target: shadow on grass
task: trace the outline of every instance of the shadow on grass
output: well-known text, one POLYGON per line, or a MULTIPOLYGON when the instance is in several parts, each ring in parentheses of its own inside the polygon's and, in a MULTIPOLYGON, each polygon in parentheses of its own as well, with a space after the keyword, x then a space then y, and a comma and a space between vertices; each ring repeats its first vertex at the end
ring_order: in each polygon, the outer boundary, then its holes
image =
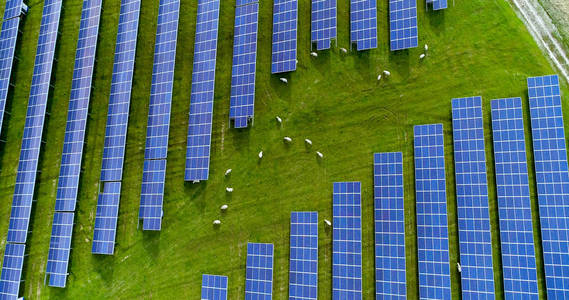
POLYGON ((403 77, 404 81, 408 79, 410 75, 410 54, 408 49, 403 50, 395 51, 390 51, 389 54, 389 60, 392 65, 396 65, 397 72, 403 77))
POLYGON ((159 256, 160 252, 160 237, 161 231, 142 231, 143 239, 143 247, 145 251, 152 260, 154 263, 154 259, 159 256))
POLYGON ((436 10, 436 11, 431 9, 427 14, 431 28, 435 34, 439 36, 445 32, 446 26, 445 10, 436 10))

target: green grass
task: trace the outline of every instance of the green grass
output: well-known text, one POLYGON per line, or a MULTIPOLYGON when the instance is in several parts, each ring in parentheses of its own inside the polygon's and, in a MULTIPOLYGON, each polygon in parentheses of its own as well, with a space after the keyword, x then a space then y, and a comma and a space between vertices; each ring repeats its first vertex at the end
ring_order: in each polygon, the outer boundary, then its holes
MULTIPOLYGON (((270 75, 272 1, 261 2, 255 117, 254 127, 247 130, 229 129, 228 116, 232 55, 233 1, 222 1, 219 37, 210 180, 196 185, 184 183, 183 177, 197 1, 182 0, 169 149, 163 227, 160 233, 143 232, 136 228, 142 170, 158 0, 144 0, 142 7, 123 185, 115 256, 91 256, 91 247, 119 6, 119 1, 105 0, 98 51, 80 190, 72 247, 70 273, 66 289, 48 288, 44 283, 48 249, 81 6, 80 0, 65 0, 55 71, 54 91, 50 100, 50 117, 46 127, 37 194, 25 267, 23 293, 27 299, 82 299, 119 298, 197 299, 200 293, 201 273, 228 274, 230 299, 242 299, 244 294, 246 242, 270 242, 275 244, 274 299, 284 299, 288 296, 289 216, 292 210, 318 210, 321 219, 331 219, 331 191, 333 181, 350 180, 362 182, 364 299, 372 299, 374 292, 374 262, 372 153, 384 151, 403 151, 405 171, 407 272, 408 299, 418 298, 412 128, 416 124, 443 123, 445 127, 446 164, 453 296, 458 299, 460 282, 455 266, 458 256, 458 245, 450 112, 450 98, 477 95, 483 96, 488 165, 496 292, 502 298, 502 284, 496 202, 491 143, 489 99, 514 96, 523 96, 528 131, 526 77, 555 72, 505 0, 457 0, 456 5, 443 12, 425 12, 423 1, 419 1, 420 44, 429 43, 429 57, 420 63, 421 48, 393 53, 388 50, 387 1, 378 1, 379 49, 361 53, 340 54, 337 48, 321 53, 317 59, 310 58, 310 0, 300 0, 298 70, 288 75, 289 85, 280 84, 279 77, 270 75), (384 68, 391 71, 392 77, 378 84, 375 78, 384 68), (314 141, 313 147, 307 150, 302 141, 306 136, 314 141), (219 217, 223 223, 219 229, 213 229, 211 221, 219 217), (282 143, 283 136, 290 136, 295 140, 288 146, 282 143), (227 179, 223 175, 226 168, 233 168, 233 174, 227 179), (229 204, 228 213, 220 214, 219 206, 229 204), (224 192, 226 185, 236 188, 231 196, 224 192), (285 120, 281 128, 274 119, 277 114, 285 120), (316 159, 315 150, 325 153, 322 162, 316 159), (259 162, 256 155, 262 149, 266 156, 259 162)), ((18 50, 19 61, 14 76, 15 87, 10 96, 11 114, 3 129, 6 142, 0 154, 0 196, 4 204, 0 206, 0 241, 5 242, 41 14, 42 0, 31 0, 18 50)), ((320 225, 319 272, 319 299, 329 299, 331 295, 331 231, 320 225)), ((338 1, 338 46, 349 48, 349 1, 338 1)), ((536 247, 540 247, 535 189, 532 183, 536 247)), ((541 292, 544 288, 541 248, 536 248, 541 292)), ((569 96, 567 85, 563 83, 564 98, 569 96)))

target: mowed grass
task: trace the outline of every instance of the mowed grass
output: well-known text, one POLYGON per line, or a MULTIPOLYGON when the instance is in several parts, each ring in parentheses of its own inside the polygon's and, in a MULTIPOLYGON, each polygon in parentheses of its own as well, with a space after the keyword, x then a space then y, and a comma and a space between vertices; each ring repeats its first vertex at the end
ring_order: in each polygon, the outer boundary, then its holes
MULTIPOLYGON (((230 299, 244 299, 246 242, 275 243, 274 299, 288 298, 289 217, 291 211, 318 210, 320 220, 332 218, 332 182, 345 181, 362 181, 363 247, 363 287, 365 299, 372 299, 375 291, 374 275, 373 191, 372 153, 387 151, 403 151, 405 170, 407 283, 409 300, 418 298, 417 255, 413 161, 413 124, 444 123, 453 297, 460 297, 460 280, 455 266, 458 259, 458 245, 450 105, 451 97, 483 95, 484 105, 496 293, 502 298, 502 283, 489 108, 489 99, 523 96, 526 113, 527 147, 531 150, 525 77, 555 73, 507 2, 482 0, 456 1, 456 5, 443 12, 425 11, 423 1, 418 1, 420 44, 428 43, 430 50, 427 59, 419 61, 422 48, 392 53, 388 47, 388 1, 378 1, 379 49, 342 55, 337 47, 320 53, 317 59, 310 57, 310 0, 299 0, 298 71, 284 76, 290 81, 286 86, 270 73, 272 13, 272 1, 261 1, 255 116, 254 127, 246 130, 230 129, 228 121, 234 12, 233 1, 222 1, 218 50, 210 180, 199 184, 183 183, 197 1, 182 0, 170 134, 163 227, 161 232, 143 232, 137 225, 158 0, 144 0, 142 6, 116 249, 114 256, 93 256, 91 247, 119 8, 119 1, 104 1, 83 166, 67 289, 48 288, 44 283, 49 242, 82 1, 65 0, 49 110, 50 116, 45 129, 39 180, 27 248, 23 290, 26 299, 133 299, 195 299, 199 297, 202 273, 229 275, 230 299), (392 72, 391 77, 379 83, 375 78, 384 68, 392 72), (283 145, 283 136, 293 137, 293 144, 283 145), (303 138, 310 138, 315 145, 306 149, 303 138), (218 229, 212 226, 213 219, 221 219, 223 223, 218 229), (230 195, 225 192, 225 186, 234 186, 235 192, 230 195), (222 214, 218 208, 227 203, 230 210, 222 214), (324 152, 324 160, 318 160, 314 151, 324 152), (284 119, 282 126, 275 124, 277 114, 284 119), (227 167, 234 170, 230 177, 223 177, 227 167), (261 149, 266 154, 261 162, 256 156, 261 149)), ((5 243, 41 15, 42 0, 32 0, 17 52, 20 58, 14 73, 15 89, 10 93, 8 118, 3 129, 4 143, 0 155, 0 198, 0 242, 5 243)), ((331 230, 321 223, 319 234, 319 299, 331 298, 331 230)), ((338 46, 349 48, 349 1, 338 1, 338 46)), ((535 191, 532 180, 532 195, 540 288, 544 288, 535 191)), ((567 85, 563 83, 565 99, 569 96, 567 85)))

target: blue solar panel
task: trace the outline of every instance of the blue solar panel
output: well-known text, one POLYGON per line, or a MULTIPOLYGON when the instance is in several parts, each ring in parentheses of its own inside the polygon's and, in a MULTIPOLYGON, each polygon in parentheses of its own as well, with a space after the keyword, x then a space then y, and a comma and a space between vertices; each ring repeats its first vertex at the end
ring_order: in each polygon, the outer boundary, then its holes
POLYGON ((229 118, 234 121, 234 128, 244 128, 248 126, 248 123, 254 116, 255 84, 257 47, 258 17, 259 3, 255 2, 250 5, 240 6, 236 7, 235 17, 233 59, 230 108, 229 118))
POLYGON ((391 51, 413 48, 418 46, 417 8, 416 4, 416 0, 390 0, 389 4, 390 16, 390 47, 391 51))
POLYGON ((297 26, 298 4, 298 0, 274 0, 273 17, 272 53, 272 58, 271 73, 273 74, 294 71, 296 70, 297 42, 297 26))
POLYGON ((318 212, 291 212, 290 252, 289 294, 289 300, 294 300, 317 299, 318 273, 318 212))
POLYGON ((22 270, 24 261, 25 248, 25 244, 7 244, 5 249, 2 270, 0 278, 0 298, 5 299, 16 299, 19 295, 19 289, 21 281, 22 270))
POLYGON ((219 10, 220 4, 219 0, 199 0, 198 5, 198 15, 197 20, 193 71, 192 78, 192 85, 190 109, 186 155, 185 181, 194 181, 207 180, 209 175, 210 150, 213 112, 214 91, 215 85, 215 73, 219 16, 219 10))
POLYGON ((260 299, 268 300, 272 299, 273 279, 273 264, 274 248, 273 244, 248 243, 247 248, 246 276, 245 295, 245 299, 249 300, 260 299))
POLYGON ((428 4, 432 4, 433 8, 433 10, 439 10, 446 9, 447 7, 447 0, 426 0, 427 5, 428 4))
POLYGON ((362 299, 362 246, 361 241, 362 237, 361 232, 361 186, 360 182, 336 182, 333 186, 333 258, 332 299, 336 300, 345 299, 362 299))
POLYGON ((522 105, 521 98, 497 99, 491 102, 492 112, 492 128, 494 147, 499 223, 504 284, 504 295, 506 299, 514 299, 523 297, 527 299, 539 299, 533 231, 528 171, 526 153, 522 105))
POLYGON ((60 170, 55 207, 55 211, 75 211, 77 197, 83 150, 90 98, 99 24, 102 0, 85 0, 83 4, 77 45, 68 112, 60 170))
POLYGON ((350 33, 351 43, 356 43, 358 51, 377 48, 377 5, 376 0, 351 0, 350 13, 350 33))
POLYGON ((171 104, 174 75, 179 13, 179 0, 160 0, 157 30, 156 34, 154 58, 149 111, 148 117, 145 156, 145 160, 154 159, 166 159, 167 157, 171 104))
POLYGON ((416 202, 418 248, 419 276, 419 294, 421 299, 451 299, 451 288, 449 256, 446 185, 444 153, 443 125, 439 124, 414 126, 414 139, 416 202))
POLYGON ((144 162, 144 163, 141 198, 139 214, 139 219, 143 219, 143 230, 161 230, 162 209, 163 203, 166 166, 166 160, 148 160, 144 162))
POLYGON ((2 28, 0 32, 0 132, 3 123, 4 111, 9 88, 12 69, 20 21, 19 15, 20 15, 23 2, 20 0, 7 0, 6 3, 2 25, 2 28))
POLYGON ((92 248, 92 254, 104 254, 111 255, 114 253, 114 249, 117 225, 121 186, 121 182, 103 182, 103 191, 99 195, 96 212, 94 234, 92 248))
POLYGON ((312 0, 311 29, 311 39, 312 43, 316 43, 317 50, 329 49, 331 46, 331 40, 337 38, 337 29, 336 31, 337 21, 336 0, 312 0))
POLYGON ((140 8, 140 0, 122 0, 121 4, 115 50, 113 70, 106 128, 103 155, 102 169, 100 179, 102 181, 118 181, 122 180, 124 158, 132 84, 133 74, 135 59, 140 8))
POLYGON ((227 298, 228 277, 224 276, 203 274, 202 279, 201 300, 226 300, 227 298))
POLYGON ((403 175, 403 158, 401 152, 395 153, 378 153, 374 155, 374 199, 375 209, 374 213, 375 231, 375 259, 376 299, 406 299, 406 272, 405 249, 405 221, 403 175))
POLYGON ((64 288, 66 284, 68 265, 70 253, 74 218, 74 212, 56 212, 54 215, 52 229, 49 252, 46 273, 49 277, 48 286, 64 288))
POLYGON ((549 299, 569 299, 569 175, 567 159, 566 144, 558 75, 528 78, 529 101, 537 188, 542 242, 543 247, 547 295, 549 299))
POLYGON ((494 299, 494 279, 492 257, 492 244, 489 212, 488 193, 482 110, 482 97, 469 97, 452 99, 453 140, 454 144, 455 172, 460 252, 462 298, 467 299, 494 299))

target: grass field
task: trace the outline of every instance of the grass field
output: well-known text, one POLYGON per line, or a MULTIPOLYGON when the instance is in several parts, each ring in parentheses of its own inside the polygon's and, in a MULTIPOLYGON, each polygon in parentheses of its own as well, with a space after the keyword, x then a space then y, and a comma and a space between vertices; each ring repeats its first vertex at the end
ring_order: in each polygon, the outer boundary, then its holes
MULTIPOLYGON (((104 0, 93 89, 76 221, 73 236, 70 271, 67 289, 47 288, 44 281, 52 219, 82 0, 64 0, 53 92, 51 96, 38 184, 25 267, 23 293, 27 299, 198 299, 202 273, 229 275, 230 299, 244 299, 246 242, 269 242, 275 244, 274 299, 285 299, 288 295, 288 237, 290 212, 294 210, 318 210, 321 219, 331 219, 332 182, 344 180, 362 181, 364 299, 373 299, 374 290, 374 262, 372 153, 386 151, 403 151, 405 170, 407 273, 408 299, 418 298, 412 128, 416 124, 443 123, 445 127, 446 167, 450 234, 453 297, 459 298, 460 282, 455 266, 458 255, 450 106, 451 97, 483 95, 484 106, 496 292, 502 298, 501 265, 489 117, 489 99, 523 96, 526 113, 526 133, 529 128, 525 77, 555 72, 505 0, 459 0, 444 12, 426 12, 422 0, 418 1, 420 44, 428 43, 429 56, 420 63, 421 48, 393 53, 388 50, 388 1, 378 1, 379 49, 342 56, 337 48, 319 54, 318 59, 310 58, 310 0, 299 0, 299 68, 287 76, 290 85, 284 86, 270 71, 272 1, 261 1, 255 118, 254 128, 246 130, 229 129, 228 119, 234 11, 233 1, 222 1, 218 50, 214 124, 210 181, 195 185, 183 183, 197 0, 182 0, 169 149, 163 227, 160 233, 144 232, 136 228, 141 181, 158 0, 144 0, 142 7, 116 250, 112 257, 90 255, 117 24, 120 1, 104 0), (375 78, 384 68, 391 71, 392 77, 378 84, 375 78), (302 141, 306 136, 314 142, 312 149, 306 149, 302 141), (213 229, 211 221, 219 217, 223 223, 219 229, 213 229), (282 138, 286 135, 294 139, 292 145, 283 145, 282 138), (282 128, 273 120, 277 114, 284 119, 282 128), (227 167, 235 170, 229 179, 223 175, 227 167), (219 206, 229 204, 228 212, 220 215, 219 206), (322 161, 316 160, 316 149, 326 155, 322 161), (235 187, 232 196, 225 193, 225 186, 235 187), (265 151, 265 157, 259 163, 256 153, 265 151)), ((0 148, 0 242, 5 242, 43 1, 31 0, 17 54, 20 58, 13 75, 16 88, 10 93, 8 117, 2 130, 6 143, 0 148)), ((331 231, 320 225, 319 256, 319 299, 331 299, 331 231)), ((349 1, 338 1, 338 46, 349 48, 349 1)), ((544 289, 540 245, 536 244, 540 290, 544 289)), ((535 189, 532 183, 535 237, 539 237, 535 189)), ((563 94, 569 98, 567 84, 563 83, 563 94)), ((565 105, 565 118, 569 118, 569 106, 565 105)), ((526 145, 531 149, 529 132, 526 145)))

